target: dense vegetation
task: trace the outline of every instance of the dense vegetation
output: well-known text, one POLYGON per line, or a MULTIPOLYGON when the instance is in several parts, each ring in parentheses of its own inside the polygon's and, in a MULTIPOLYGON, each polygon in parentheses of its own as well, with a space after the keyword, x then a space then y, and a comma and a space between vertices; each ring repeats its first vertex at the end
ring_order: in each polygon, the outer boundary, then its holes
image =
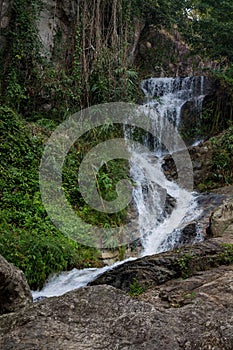
MULTIPOLYGON (((38 181, 38 169, 44 142, 51 132, 64 118, 82 108, 99 103, 115 101, 138 101, 141 97, 138 87, 142 72, 134 63, 134 58, 137 42, 136 38, 142 30, 150 25, 160 28, 179 31, 190 47, 190 55, 200 55, 211 62, 216 69, 211 69, 206 73, 215 79, 218 86, 218 95, 214 104, 208 106, 205 117, 213 127, 210 131, 213 135, 232 123, 233 81, 233 1, 187 0, 83 0, 76 14, 70 45, 63 46, 63 42, 59 32, 56 33, 56 42, 51 59, 47 59, 38 36, 36 21, 43 7, 43 2, 34 0, 14 0, 12 4, 10 25, 2 31, 7 39, 5 50, 1 51, 0 88, 1 146, 1 200, 2 204, 1 219, 0 253, 24 271, 32 288, 41 287, 50 273, 75 267, 98 265, 98 251, 82 246, 62 235, 51 223, 41 202, 38 181)), ((107 128, 96 130, 83 136, 77 157, 77 144, 72 148, 64 166, 64 185, 67 196, 82 218, 92 223, 102 226, 108 225, 117 226, 124 222, 126 213, 122 212, 117 215, 98 215, 86 206, 79 192, 77 176, 77 168, 86 152, 101 140, 122 133, 119 128, 107 128)), ((212 167, 214 176, 223 184, 232 183, 232 127, 212 144, 215 150, 212 167), (219 146, 224 150, 219 158, 219 146)), ((113 162, 103 167, 98 175, 100 190, 107 200, 112 200, 115 195, 115 184, 120 178, 128 176, 126 163, 113 162)), ((106 236, 106 243, 111 247, 116 243, 106 236)))
POLYGON ((57 230, 48 217, 42 203, 40 196, 38 178, 38 170, 43 148, 43 142, 45 137, 44 132, 45 128, 37 125, 30 125, 30 129, 24 120, 7 107, 0 107, 1 124, 1 146, 0 150, 1 158, 1 181, 0 185, 2 209, 1 210, 1 220, 0 253, 9 261, 22 268, 32 288, 36 288, 41 287, 50 273, 63 270, 70 269, 74 267, 88 267, 99 264, 98 259, 98 252, 94 249, 81 246, 74 241, 67 238, 57 230))
POLYGON ((43 7, 43 2, 32 0, 13 0, 11 20, 8 28, 2 31, 7 39, 7 45, 1 56, 1 68, 0 72, 1 82, 1 102, 10 105, 25 116, 31 116, 33 111, 41 111, 41 106, 47 104, 51 105, 48 115, 53 118, 62 118, 73 111, 97 103, 122 100, 127 101, 137 100, 138 94, 138 76, 140 76, 140 67, 134 66, 135 46, 137 42, 136 38, 139 32, 150 25, 169 30, 178 30, 191 48, 190 54, 197 54, 216 62, 215 66, 223 70, 233 62, 233 27, 232 18, 233 6, 231 1, 169 0, 116 0, 112 1, 100 0, 83 0, 77 11, 77 15, 71 24, 72 30, 69 46, 64 42, 60 32, 56 33, 55 44, 52 54, 52 60, 47 59, 38 36, 36 21, 43 7))

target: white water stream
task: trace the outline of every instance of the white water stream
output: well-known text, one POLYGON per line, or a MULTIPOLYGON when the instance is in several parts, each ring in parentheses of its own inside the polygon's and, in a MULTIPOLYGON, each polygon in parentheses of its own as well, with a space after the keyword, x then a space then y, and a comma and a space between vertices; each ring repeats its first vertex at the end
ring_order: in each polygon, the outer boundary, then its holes
MULTIPOLYGON (((143 247, 142 255, 148 255, 158 253, 172 248, 179 239, 182 233, 181 229, 189 222, 193 221, 200 215, 201 211, 196 202, 194 194, 180 187, 175 182, 170 181, 166 178, 162 169, 164 150, 159 146, 157 141, 154 141, 153 157, 150 152, 144 153, 139 149, 131 149, 130 171, 132 179, 136 185, 133 191, 133 200, 138 213, 138 226, 143 247), (172 198, 175 204, 171 213, 166 213, 165 209, 165 202, 168 195, 172 198)), ((164 126, 163 121, 167 118, 177 128, 180 122, 182 106, 188 101, 193 102, 198 116, 201 111, 204 94, 204 77, 189 77, 187 78, 153 78, 143 81, 141 86, 147 100, 145 104, 154 110, 154 115, 159 117, 154 119, 154 127, 157 134, 161 131, 164 126)), ((74 269, 69 272, 62 272, 61 274, 53 276, 46 284, 42 290, 33 292, 34 299, 43 296, 48 297, 61 295, 71 290, 85 286, 89 282, 93 280, 100 274, 124 262, 117 262, 116 264, 99 269, 95 268, 91 268, 80 270, 74 269)), ((145 142, 146 146, 152 141, 146 138, 145 142)), ((201 235, 197 234, 196 241, 201 240, 201 235)), ((130 134, 129 129, 126 133, 129 138, 130 134)))

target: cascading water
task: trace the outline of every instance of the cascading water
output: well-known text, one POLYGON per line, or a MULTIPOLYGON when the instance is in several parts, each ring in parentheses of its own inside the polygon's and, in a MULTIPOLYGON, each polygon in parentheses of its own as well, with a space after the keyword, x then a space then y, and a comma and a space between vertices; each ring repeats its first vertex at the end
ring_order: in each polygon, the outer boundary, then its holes
MULTIPOLYGON (((168 150, 160 143, 166 125, 165 120, 169 120, 177 131, 182 117, 182 108, 186 102, 192 102, 195 107, 197 115, 201 113, 202 102, 204 97, 204 93, 205 77, 189 77, 187 78, 152 78, 143 81, 141 86, 146 98, 145 106, 149 106, 151 112, 149 117, 153 119, 152 123, 154 130, 153 134, 159 136, 153 140, 149 137, 144 138, 145 145, 151 148, 152 152, 145 153, 145 149, 141 149, 137 147, 131 149, 130 172, 132 178, 135 184, 133 191, 133 201, 138 213, 138 228, 140 233, 143 249, 142 255, 147 255, 161 252, 173 248, 178 241, 182 233, 182 229, 187 223, 196 219, 200 214, 200 210, 196 204, 194 194, 187 190, 181 187, 176 183, 167 179, 162 168, 164 153, 168 150)), ((81 287, 96 278, 100 274, 113 267, 113 266, 100 269, 91 269, 77 270, 75 269, 70 272, 65 272, 51 279, 40 292, 33 292, 33 297, 61 295, 70 290, 81 287)), ((125 138, 131 138, 132 129, 125 127, 125 138)), ((172 152, 180 152, 176 144, 172 144, 172 152)), ((202 239, 201 235, 197 235, 196 240, 202 239)), ((121 264, 123 262, 119 262, 113 265, 121 264)))
POLYGON ((188 191, 179 187, 176 183, 167 180, 162 170, 162 162, 160 158, 156 163, 146 154, 138 154, 136 151, 133 155, 133 163, 140 164, 140 168, 134 165, 131 169, 131 176, 136 184, 133 195, 134 200, 138 213, 138 223, 143 249, 142 255, 148 255, 168 250, 174 247, 182 233, 182 229, 186 223, 195 219, 200 214, 200 210, 197 206, 194 195, 188 191), (171 213, 167 213, 165 209, 166 203, 166 197, 173 200, 173 209, 171 213), (158 182, 164 185, 162 189, 158 182), (145 181, 145 172, 147 176, 145 181))
POLYGON ((180 122, 181 110, 184 104, 189 101, 193 101, 196 108, 197 114, 201 112, 202 107, 202 103, 205 96, 204 92, 205 80, 204 75, 199 77, 173 78, 152 78, 142 81, 141 87, 147 99, 146 103, 154 108, 162 118, 162 119, 167 118, 172 122, 178 127, 180 122))
MULTIPOLYGON (((164 146, 157 140, 162 138, 167 120, 174 125, 175 130, 178 130, 181 119, 182 106, 188 101, 193 103, 196 109, 197 116, 201 112, 202 102, 204 98, 204 77, 190 77, 186 78, 153 78, 142 81, 142 88, 147 100, 145 105, 152 108, 151 117, 153 121, 154 134, 159 136, 153 143, 154 158, 149 154, 141 153, 137 150, 132 150, 131 172, 131 176, 137 185, 133 192, 133 196, 138 215, 139 228, 143 247, 143 255, 147 255, 161 252, 173 248, 178 241, 182 233, 182 228, 189 222, 196 219, 200 214, 200 210, 197 205, 193 194, 179 186, 174 182, 167 180, 162 169, 164 150, 164 146), (174 199, 175 203, 172 213, 169 216, 164 209, 166 195, 174 199)), ((172 144, 174 153, 180 151, 175 144, 172 144)), ((195 241, 200 240, 202 237, 198 234, 195 241)), ((152 143, 147 141, 147 146, 152 143)))

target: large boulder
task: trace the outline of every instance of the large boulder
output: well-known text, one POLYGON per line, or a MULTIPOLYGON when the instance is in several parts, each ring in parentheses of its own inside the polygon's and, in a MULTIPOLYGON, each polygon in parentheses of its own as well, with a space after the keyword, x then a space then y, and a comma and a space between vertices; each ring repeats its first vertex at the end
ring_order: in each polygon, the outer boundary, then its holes
POLYGON ((23 272, 8 262, 0 255, 0 315, 11 312, 18 311, 19 309, 32 303, 32 296, 30 290, 23 272))
MULTIPOLYGON (((196 146, 190 146, 188 149, 192 163, 193 167, 193 171, 194 189, 199 189, 200 184, 206 179, 212 176, 211 164, 212 156, 213 150, 212 152, 212 147, 210 141, 206 141, 196 146)), ((170 155, 166 155, 163 160, 163 169, 164 173, 168 180, 177 181, 178 177, 177 168, 176 170, 176 165, 172 156, 170 155)))
POLYGON ((225 233, 226 234, 233 235, 233 199, 232 199, 225 202, 217 209, 213 212, 210 218, 210 228, 211 234, 215 237, 221 236, 225 233))

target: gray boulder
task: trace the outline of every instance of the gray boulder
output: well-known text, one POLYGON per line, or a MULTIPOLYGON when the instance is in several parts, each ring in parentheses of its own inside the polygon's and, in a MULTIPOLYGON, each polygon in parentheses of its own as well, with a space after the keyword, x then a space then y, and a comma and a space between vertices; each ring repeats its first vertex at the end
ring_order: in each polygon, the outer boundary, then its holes
POLYGON ((232 199, 225 202, 218 208, 213 212, 210 218, 210 230, 213 237, 217 237, 227 233, 233 236, 233 199, 232 199))
POLYGON ((6 261, 1 255, 0 257, 0 315, 11 312, 18 311, 19 309, 32 303, 32 296, 30 290, 23 272, 11 264, 6 261))

